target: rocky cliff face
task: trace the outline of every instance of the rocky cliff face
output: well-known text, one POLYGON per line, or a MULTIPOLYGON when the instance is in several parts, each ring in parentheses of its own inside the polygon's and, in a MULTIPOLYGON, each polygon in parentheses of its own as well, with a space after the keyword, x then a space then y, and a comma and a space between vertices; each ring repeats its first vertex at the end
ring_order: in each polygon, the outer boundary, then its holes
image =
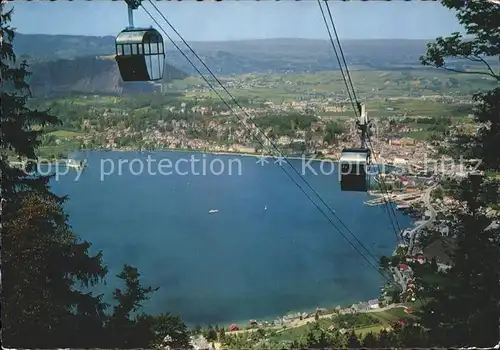
MULTIPOLYGON (((39 97, 44 96, 49 96, 71 92, 105 94, 118 94, 151 93, 160 89, 160 83, 139 82, 135 83, 124 83, 121 78, 117 65, 113 58, 84 57, 81 57, 70 60, 65 59, 54 61, 44 62, 31 65, 29 69, 33 72, 30 82, 31 89, 34 95, 39 97)), ((169 65, 165 66, 164 82, 186 77, 185 73, 169 65)))

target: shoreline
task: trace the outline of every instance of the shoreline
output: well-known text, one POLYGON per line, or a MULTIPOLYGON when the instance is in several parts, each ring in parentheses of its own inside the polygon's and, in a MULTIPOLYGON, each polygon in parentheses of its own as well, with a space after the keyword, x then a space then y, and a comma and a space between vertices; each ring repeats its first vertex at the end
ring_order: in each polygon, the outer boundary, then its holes
MULTIPOLYGON (((149 150, 123 148, 103 149, 97 148, 95 149, 85 149, 73 150, 68 152, 68 159, 74 159, 75 154, 81 155, 85 152, 97 152, 101 153, 114 152, 138 152, 142 154, 165 152, 178 152, 195 153, 213 155, 217 155, 260 158, 258 157, 275 158, 273 155, 265 154, 232 151, 213 151, 201 149, 189 149, 169 148, 149 150)), ((284 315, 265 316, 257 320, 257 322, 264 324, 268 324, 277 320, 289 319, 293 321, 297 319, 299 314, 304 315, 313 315, 318 309, 323 311, 319 314, 324 315, 334 314, 334 309, 340 307, 341 310, 348 309, 354 304, 361 304, 367 301, 358 301, 347 303, 341 303, 335 306, 324 307, 317 305, 318 306, 299 310, 291 310, 284 315)), ((310 162, 327 161, 338 162, 338 159, 326 157, 317 158, 314 154, 309 156, 304 155, 300 157, 296 156, 284 157, 285 159, 294 160, 303 160, 309 157, 310 162)), ((219 324, 226 328, 231 324, 239 324, 242 330, 250 327, 247 320, 240 320, 236 321, 219 324)), ((373 198, 383 197, 383 193, 373 193, 369 191, 366 193, 373 198)), ((397 169, 399 167, 389 164, 382 163, 382 165, 397 169)), ((379 295, 372 297, 372 299, 378 299, 379 295)), ((269 325, 265 325, 264 328, 273 327, 269 325)), ((76 159, 81 158, 77 156, 76 159)))
MULTIPOLYGON (((276 156, 269 154, 264 154, 233 151, 213 151, 201 149, 166 148, 150 150, 146 150, 122 148, 104 149, 97 148, 95 149, 83 149, 67 151, 71 154, 79 152, 138 152, 142 153, 165 152, 175 152, 198 153, 212 155, 235 155, 245 157, 253 157, 257 158, 261 157, 268 158, 276 158, 276 156)), ((307 159, 314 162, 321 161, 331 161, 336 163, 340 162, 338 158, 328 157, 323 156, 319 157, 315 155, 304 155, 300 156, 283 156, 284 159, 297 160, 302 160, 307 159)), ((387 163, 372 163, 378 166, 391 167, 389 168, 404 170, 403 167, 387 163)))
MULTIPOLYGON (((99 148, 93 149, 83 149, 67 151, 70 153, 83 152, 138 152, 142 153, 165 152, 178 152, 197 153, 215 155, 235 155, 247 157, 257 157, 273 158, 277 157, 271 154, 241 152, 235 151, 214 151, 202 149, 195 149, 173 148, 163 148, 151 150, 146 150, 122 148, 103 149, 99 148)), ((319 157, 319 158, 315 155, 304 155, 300 157, 296 156, 282 156, 286 159, 299 160, 309 157, 313 158, 313 161, 330 160, 339 161, 335 158, 323 157, 319 157)))

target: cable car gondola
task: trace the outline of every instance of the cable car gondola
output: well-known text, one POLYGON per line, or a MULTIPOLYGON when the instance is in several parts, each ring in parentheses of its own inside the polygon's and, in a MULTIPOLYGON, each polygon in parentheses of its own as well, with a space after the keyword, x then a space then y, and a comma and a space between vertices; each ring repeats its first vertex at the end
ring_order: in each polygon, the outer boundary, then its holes
POLYGON ((342 150, 339 162, 340 165, 341 179, 340 183, 342 191, 359 191, 364 192, 368 191, 369 181, 367 174, 367 168, 370 162, 370 156, 371 154, 370 149, 362 148, 347 148, 342 150))
POLYGON ((371 161, 371 150, 366 147, 366 141, 368 138, 368 130, 370 125, 366 113, 365 106, 361 104, 358 105, 360 116, 357 122, 357 126, 361 131, 361 148, 347 148, 343 149, 339 160, 340 172, 340 185, 342 191, 350 191, 367 192, 369 187, 369 178, 367 169, 371 161))
POLYGON ((160 33, 155 28, 134 28, 132 11, 140 6, 141 0, 126 0, 128 6, 129 26, 117 35, 115 42, 116 52, 115 56, 122 79, 127 82, 156 81, 162 79, 164 70, 165 60, 165 53, 163 39, 160 33))

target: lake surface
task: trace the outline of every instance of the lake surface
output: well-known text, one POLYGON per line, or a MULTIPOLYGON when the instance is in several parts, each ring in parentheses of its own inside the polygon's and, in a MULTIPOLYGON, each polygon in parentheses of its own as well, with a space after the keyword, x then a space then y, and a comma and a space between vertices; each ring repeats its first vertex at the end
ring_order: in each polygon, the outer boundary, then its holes
MULTIPOLYGON (((156 152, 147 154, 136 152, 84 152, 76 155, 77 159, 86 159, 88 166, 77 181, 74 170, 51 183, 55 192, 70 196, 66 206, 74 232, 91 242, 93 251, 103 250, 104 261, 109 267, 108 285, 97 288, 110 294, 118 281, 115 277, 125 262, 136 267, 141 271, 143 284, 160 288, 145 305, 145 310, 152 313, 169 312, 180 315, 187 324, 224 324, 235 321, 276 317, 291 311, 303 311, 321 307, 329 307, 378 297, 383 279, 347 242, 291 180, 287 177, 282 168, 286 169, 317 203, 321 203, 287 164, 256 163, 257 158, 232 155, 210 155, 182 152, 156 152), (196 163, 189 163, 191 157, 195 157, 196 163), (214 208, 218 213, 208 214, 214 208)), ((307 180, 364 245, 376 256, 391 254, 396 244, 396 238, 386 211, 383 207, 373 207, 362 204, 369 197, 366 193, 341 193, 337 174, 321 175, 321 163, 314 161, 311 165, 318 175, 305 166, 307 180)), ((410 226, 410 218, 397 214, 401 228, 410 226)), ((304 161, 293 159, 292 163, 300 173, 304 161)), ((330 165, 323 164, 323 172, 330 172, 330 165)), ((336 226, 343 228, 334 216, 330 215, 336 226)))

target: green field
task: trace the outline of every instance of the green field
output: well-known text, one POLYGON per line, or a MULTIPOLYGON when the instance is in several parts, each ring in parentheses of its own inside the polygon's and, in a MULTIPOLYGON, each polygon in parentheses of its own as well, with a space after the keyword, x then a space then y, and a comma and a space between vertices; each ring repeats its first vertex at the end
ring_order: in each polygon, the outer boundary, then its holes
POLYGON ((83 136, 84 134, 85 133, 71 131, 63 130, 58 130, 48 133, 47 134, 47 135, 51 135, 56 137, 59 138, 65 138, 69 139, 74 138, 78 136, 83 136))
MULTIPOLYGON (((369 315, 369 317, 373 318, 373 324, 362 326, 356 326, 352 328, 346 327, 349 329, 353 329, 356 334, 360 335, 372 332, 379 332, 383 329, 388 327, 395 322, 402 319, 413 319, 417 317, 412 314, 406 313, 403 308, 396 308, 388 310, 364 314, 365 315, 369 315)), ((307 324, 302 326, 293 328, 287 328, 278 331, 270 337, 276 341, 291 341, 296 340, 307 333, 312 324, 307 324)), ((320 318, 318 321, 320 327, 325 330, 332 325, 335 324, 335 316, 331 317, 320 318)), ((408 303, 408 306, 417 309, 420 305, 420 303, 408 303)))
POLYGON ((364 335, 371 332, 372 333, 378 333, 382 331, 384 329, 388 328, 387 326, 383 325, 376 325, 378 326, 374 326, 363 328, 354 329, 355 334, 359 336, 362 335, 364 335))
MULTIPOLYGON (((368 114, 373 117, 388 116, 451 116, 455 118, 465 118, 472 113, 471 96, 475 93, 496 87, 496 82, 490 79, 464 74, 452 74, 437 70, 418 70, 412 71, 352 71, 351 75, 357 98, 365 102, 368 114), (450 102, 453 97, 454 103, 450 102)), ((270 101, 277 103, 297 101, 341 101, 347 107, 345 112, 318 111, 321 116, 352 116, 353 112, 342 76, 338 71, 326 71, 326 72, 295 74, 249 74, 231 77, 219 77, 227 89, 236 98, 243 98, 259 102, 270 101)), ((150 106, 168 103, 168 99, 152 96, 134 96, 126 97, 95 95, 81 96, 76 95, 58 99, 58 103, 64 102, 66 110, 75 107, 87 107, 106 108, 113 112, 121 110, 125 106, 130 106, 136 109, 142 106, 146 111, 150 106)), ((174 80, 166 85, 166 91, 173 94, 181 94, 180 99, 190 100, 211 99, 218 102, 218 97, 201 78, 191 76, 181 80, 174 80)), ((224 90, 212 82, 220 94, 226 101, 231 102, 224 90)), ((46 106, 51 108, 53 103, 47 102, 46 106)), ((331 102, 332 106, 338 104, 331 102)))
MULTIPOLYGON (((438 96, 444 94, 450 96, 470 96, 479 91, 488 90, 495 87, 496 82, 492 79, 462 74, 453 74, 439 70, 421 70, 417 71, 351 71, 351 77, 358 98, 374 100, 382 100, 384 108, 393 106, 398 107, 403 106, 397 101, 384 101, 385 98, 406 96, 416 98, 423 96, 438 96)), ((234 96, 256 97, 275 102, 297 100, 302 97, 311 97, 315 95, 326 97, 340 97, 347 98, 346 86, 339 71, 296 74, 248 74, 230 78, 220 78, 234 96)), ((169 89, 181 91, 188 89, 205 87, 208 91, 208 87, 201 78, 191 77, 183 80, 174 81, 169 84, 169 89)), ((433 112, 435 106, 429 105, 427 101, 415 101, 413 107, 424 113, 433 112)), ((205 92, 193 91, 187 96, 202 95, 216 97, 214 93, 210 91, 205 92)), ((411 103, 406 108, 412 109, 411 103)))

